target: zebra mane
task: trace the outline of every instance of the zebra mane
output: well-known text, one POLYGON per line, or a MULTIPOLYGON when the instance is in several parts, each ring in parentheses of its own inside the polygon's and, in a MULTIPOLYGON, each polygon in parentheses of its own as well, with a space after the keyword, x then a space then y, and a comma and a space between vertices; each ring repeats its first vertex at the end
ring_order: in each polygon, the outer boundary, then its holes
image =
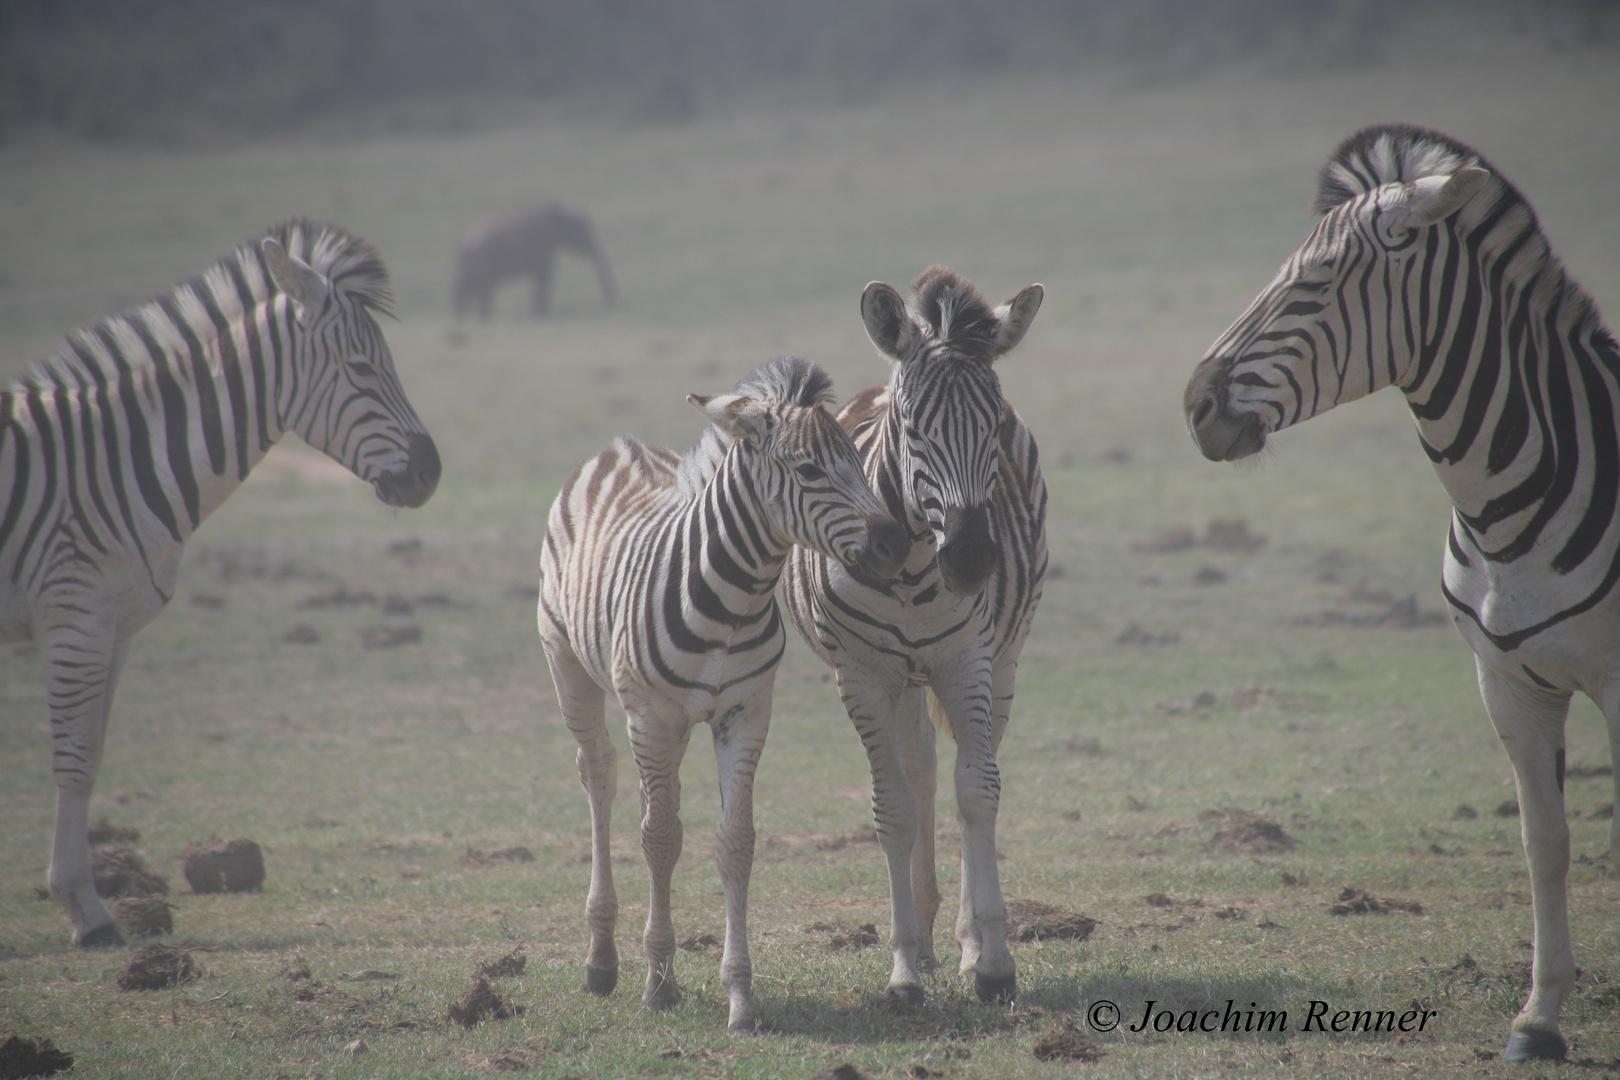
POLYGON ((66 346, 49 358, 36 362, 15 385, 18 389, 90 386, 113 382, 132 368, 152 364, 151 344, 172 341, 173 330, 164 329, 178 320, 165 315, 165 310, 191 316, 183 320, 193 326, 207 326, 210 306, 229 320, 240 317, 248 306, 260 304, 276 292, 259 241, 273 237, 289 252, 326 277, 335 289, 373 310, 392 315, 393 295, 389 275, 374 247, 335 224, 295 218, 272 227, 175 287, 122 314, 107 318, 69 332, 66 346), (117 342, 116 357, 107 343, 117 342))
POLYGON ((912 311, 932 332, 935 339, 946 345, 961 359, 990 363, 995 359, 994 345, 1000 325, 991 306, 972 282, 946 267, 934 266, 922 271, 913 284, 912 311))
POLYGON ((1485 169, 1500 182, 1504 194, 1523 204, 1523 196, 1477 151, 1448 135, 1411 124, 1370 125, 1340 143, 1320 172, 1312 212, 1320 215, 1350 200, 1391 182, 1409 182, 1428 176, 1445 175, 1470 166, 1485 169))
MULTIPOLYGON (((830 376, 816 364, 802 358, 785 356, 775 358, 760 365, 737 382, 732 391, 769 404, 782 404, 807 408, 831 404, 835 400, 830 376)), ((711 424, 677 467, 675 489, 678 498, 685 502, 695 498, 717 471, 733 440, 711 424)))

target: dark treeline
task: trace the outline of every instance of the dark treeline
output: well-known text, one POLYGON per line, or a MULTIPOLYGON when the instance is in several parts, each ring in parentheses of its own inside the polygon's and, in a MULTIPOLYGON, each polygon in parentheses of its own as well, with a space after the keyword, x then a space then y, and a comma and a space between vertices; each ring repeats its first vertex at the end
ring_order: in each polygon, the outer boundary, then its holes
POLYGON ((1620 4, 1602 0, 965 0, 0 0, 0 135, 39 126, 91 138, 194 139, 299 129, 347 115, 415 125, 477 126, 502 112, 492 104, 549 100, 642 121, 676 121, 760 93, 827 102, 858 101, 895 84, 968 79, 1010 72, 1076 73, 1106 63, 1155 76, 1179 76, 1254 57, 1295 69, 1376 62, 1395 37, 1426 21, 1534 35, 1573 45, 1620 40, 1620 4))

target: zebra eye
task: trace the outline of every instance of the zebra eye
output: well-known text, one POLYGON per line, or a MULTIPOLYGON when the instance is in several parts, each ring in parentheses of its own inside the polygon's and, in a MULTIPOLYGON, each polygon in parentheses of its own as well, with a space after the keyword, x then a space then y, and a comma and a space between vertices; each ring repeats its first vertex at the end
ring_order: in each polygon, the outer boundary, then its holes
POLYGON ((358 376, 368 378, 375 377, 376 371, 372 363, 363 359, 352 359, 347 362, 346 366, 351 373, 358 376))
POLYGON ((826 477, 826 473, 818 466, 808 461, 795 466, 795 470, 801 478, 809 482, 819 481, 826 477))

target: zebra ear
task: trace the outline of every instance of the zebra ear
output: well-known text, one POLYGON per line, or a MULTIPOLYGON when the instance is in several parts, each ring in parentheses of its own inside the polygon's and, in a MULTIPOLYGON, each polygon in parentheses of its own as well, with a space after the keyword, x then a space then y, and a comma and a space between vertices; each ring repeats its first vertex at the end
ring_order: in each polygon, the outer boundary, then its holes
POLYGON ((895 360, 903 360, 910 353, 918 335, 917 327, 906 308, 904 300, 894 288, 884 283, 875 281, 866 285, 861 298, 861 310, 862 318, 870 338, 881 353, 895 360))
POLYGON ((994 314, 1000 324, 994 343, 996 355, 1003 355, 1020 343, 1039 309, 1044 297, 1044 287, 1039 284, 1032 284, 1019 292, 1016 296, 995 310, 994 314))
POLYGON ((267 237, 260 242, 272 278, 277 288, 307 311, 320 310, 330 289, 329 282, 306 263, 287 252, 279 242, 267 237))
POLYGON ((1486 170, 1475 167, 1465 167, 1448 176, 1436 176, 1424 177, 1412 183, 1407 208, 1412 226, 1426 226, 1438 223, 1460 210, 1480 189, 1491 176, 1486 170))
POLYGON ((691 394, 687 396, 687 401, 704 414, 707 419, 723 432, 736 439, 757 435, 768 427, 765 408, 755 399, 743 395, 731 394, 707 396, 691 394))

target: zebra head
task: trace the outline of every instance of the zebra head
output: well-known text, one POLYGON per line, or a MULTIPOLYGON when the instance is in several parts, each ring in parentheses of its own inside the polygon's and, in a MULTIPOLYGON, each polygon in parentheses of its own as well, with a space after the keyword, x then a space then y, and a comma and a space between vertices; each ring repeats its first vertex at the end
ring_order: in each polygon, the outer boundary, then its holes
POLYGON ((370 246, 331 227, 295 222, 260 241, 267 274, 287 300, 282 326, 290 340, 289 363, 275 392, 280 423, 372 485, 379 499, 390 506, 417 507, 427 502, 441 475, 437 448, 402 390, 389 349, 371 312, 374 307, 385 311, 389 296, 386 271, 370 246))
POLYGON ((1367 128, 1342 145, 1321 173, 1316 207, 1322 219, 1242 316, 1210 348, 1191 377, 1183 399, 1188 429, 1204 455, 1211 460, 1236 460, 1259 452, 1270 434, 1391 384, 1409 388, 1438 348, 1444 327, 1430 321, 1443 323, 1466 274, 1470 231, 1497 200, 1477 197, 1492 176, 1477 154, 1443 136, 1407 126, 1367 128))
POLYGON ((824 406, 832 398, 831 379, 819 368, 803 359, 784 357, 767 362, 738 383, 733 393, 713 396, 688 395, 688 401, 703 412, 740 460, 733 476, 752 491, 747 493, 772 534, 822 553, 875 578, 890 578, 902 567, 911 550, 906 530, 891 517, 864 479, 861 458, 850 437, 824 406))
POLYGON ((1045 295, 1041 285, 1030 285, 1001 307, 992 309, 972 283, 944 267, 932 267, 917 277, 910 308, 892 286, 872 281, 862 293, 862 317, 871 340, 882 354, 898 363, 888 387, 900 486, 908 517, 933 533, 940 573, 947 588, 960 595, 975 595, 983 589, 997 560, 997 548, 991 533, 988 503, 996 483, 1004 400, 992 362, 1021 342, 1045 295))

